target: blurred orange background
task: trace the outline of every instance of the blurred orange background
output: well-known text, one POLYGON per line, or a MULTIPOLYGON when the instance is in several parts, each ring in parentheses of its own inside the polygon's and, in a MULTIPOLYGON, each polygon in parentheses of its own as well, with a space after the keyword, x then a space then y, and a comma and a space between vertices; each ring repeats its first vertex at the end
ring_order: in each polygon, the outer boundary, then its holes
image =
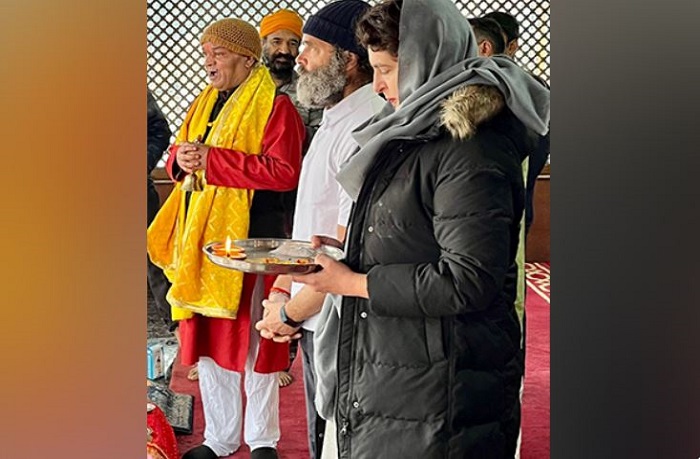
POLYGON ((0 456, 11 458, 128 458, 145 456, 145 343, 146 333, 145 218, 146 65, 145 46, 146 25, 145 2, 29 1, 4 3, 0 17, 0 72, 3 206, 2 211, 2 328, 0 349, 4 350, 0 383, 0 456))

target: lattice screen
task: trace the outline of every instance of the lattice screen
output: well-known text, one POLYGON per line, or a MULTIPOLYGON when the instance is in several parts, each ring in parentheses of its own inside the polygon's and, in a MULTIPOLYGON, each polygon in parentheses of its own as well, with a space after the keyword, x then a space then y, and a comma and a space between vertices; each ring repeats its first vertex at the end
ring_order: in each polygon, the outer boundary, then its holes
MULTIPOLYGON (((237 17, 249 22, 257 27, 264 16, 280 8, 295 9, 304 19, 316 11, 328 1, 268 1, 174 0, 147 0, 147 84, 160 104, 174 131, 178 129, 190 104, 206 84, 198 38, 205 27, 213 21, 227 17, 237 17)), ((479 2, 460 0, 454 0, 465 16, 470 17, 480 16, 494 10, 506 11, 514 15, 520 23, 520 49, 515 59, 526 68, 550 82, 550 0, 483 0, 479 2)))

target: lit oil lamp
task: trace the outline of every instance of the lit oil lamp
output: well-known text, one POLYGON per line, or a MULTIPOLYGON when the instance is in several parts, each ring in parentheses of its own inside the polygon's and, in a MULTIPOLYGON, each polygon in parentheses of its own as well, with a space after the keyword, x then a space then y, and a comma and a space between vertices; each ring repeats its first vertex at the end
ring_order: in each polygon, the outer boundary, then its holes
POLYGON ((231 240, 229 236, 228 235, 225 244, 225 255, 227 258, 230 257, 231 251, 231 240))
POLYGON ((224 245, 219 243, 212 246, 212 252, 217 256, 229 258, 234 259, 241 259, 246 258, 246 256, 243 249, 232 244, 231 238, 228 235, 224 245))

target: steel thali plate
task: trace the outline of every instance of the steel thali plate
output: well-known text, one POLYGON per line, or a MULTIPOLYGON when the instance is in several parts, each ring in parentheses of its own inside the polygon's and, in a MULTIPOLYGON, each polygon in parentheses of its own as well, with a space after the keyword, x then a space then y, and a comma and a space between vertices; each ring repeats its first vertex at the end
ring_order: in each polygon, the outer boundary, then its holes
POLYGON ((273 239, 256 238, 252 239, 242 239, 233 241, 233 246, 243 249, 246 257, 242 259, 233 258, 215 253, 214 247, 220 247, 224 244, 218 241, 209 243, 202 249, 210 261, 219 266, 247 273, 258 274, 307 274, 318 270, 320 266, 313 262, 316 253, 323 253, 337 260, 343 259, 344 255, 342 250, 332 246, 324 245, 317 249, 313 249, 310 242, 285 239, 273 239))

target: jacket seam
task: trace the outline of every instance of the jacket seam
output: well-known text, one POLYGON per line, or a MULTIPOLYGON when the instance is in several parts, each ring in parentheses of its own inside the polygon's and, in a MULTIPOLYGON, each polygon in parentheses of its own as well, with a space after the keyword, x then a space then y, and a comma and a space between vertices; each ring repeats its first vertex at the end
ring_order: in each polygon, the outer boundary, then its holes
POLYGON ((468 212, 452 215, 448 217, 434 217, 433 219, 435 223, 447 222, 464 218, 478 217, 487 215, 492 216, 500 216, 503 218, 510 218, 501 210, 493 210, 493 211, 477 213, 475 212, 468 212))
POLYGON ((419 419, 413 419, 398 417, 384 415, 364 412, 362 412, 363 417, 372 418, 385 419, 389 420, 407 422, 427 424, 438 424, 444 422, 443 420, 439 419, 435 420, 419 419))
POLYGON ((434 365, 429 364, 423 365, 418 365, 398 364, 394 364, 364 360, 363 364, 367 364, 380 367, 395 368, 418 369, 432 368, 434 365))

